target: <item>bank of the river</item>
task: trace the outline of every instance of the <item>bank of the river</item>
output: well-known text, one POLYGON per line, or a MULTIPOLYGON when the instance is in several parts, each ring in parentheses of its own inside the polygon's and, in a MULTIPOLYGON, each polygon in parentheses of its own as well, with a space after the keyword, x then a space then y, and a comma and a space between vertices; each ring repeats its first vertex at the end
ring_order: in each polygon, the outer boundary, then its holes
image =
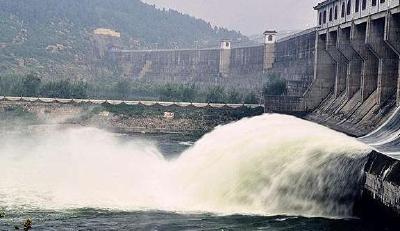
POLYGON ((262 107, 252 108, 243 106, 235 108, 225 107, 216 108, 210 107, 199 107, 189 106, 183 107, 176 105, 165 106, 159 105, 146 106, 142 104, 136 105, 130 105, 124 104, 116 105, 105 103, 99 105, 88 103, 75 104, 71 103, 22 102, 16 101, 0 101, 0 126, 12 128, 19 125, 34 124, 78 124, 78 125, 95 127, 121 133, 173 134, 196 136, 200 136, 210 131, 217 126, 239 120, 245 117, 249 117, 260 115, 264 112, 262 107))

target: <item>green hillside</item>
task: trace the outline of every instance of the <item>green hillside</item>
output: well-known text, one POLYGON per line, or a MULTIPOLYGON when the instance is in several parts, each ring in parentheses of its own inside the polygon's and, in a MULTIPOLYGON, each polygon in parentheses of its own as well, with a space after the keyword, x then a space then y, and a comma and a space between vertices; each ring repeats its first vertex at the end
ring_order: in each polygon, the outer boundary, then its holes
POLYGON ((248 39, 237 32, 221 28, 213 28, 209 23, 175 11, 161 10, 137 0, 0 0, 0 75, 22 75, 33 71, 46 78, 68 78, 85 80, 97 77, 109 77, 113 75, 112 71, 105 68, 101 69, 92 67, 101 64, 96 64, 92 57, 93 50, 91 42, 92 32, 97 28, 108 28, 120 32, 122 46, 130 47, 134 40, 135 49, 143 49, 155 47, 163 48, 184 47, 193 47, 195 43, 201 47, 215 47, 221 38, 228 38, 234 41, 247 41, 248 39))

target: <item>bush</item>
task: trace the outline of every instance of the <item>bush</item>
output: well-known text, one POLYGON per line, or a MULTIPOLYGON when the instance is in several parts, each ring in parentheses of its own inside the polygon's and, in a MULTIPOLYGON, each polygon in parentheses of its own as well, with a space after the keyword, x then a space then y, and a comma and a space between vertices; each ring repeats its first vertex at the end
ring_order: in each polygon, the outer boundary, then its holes
POLYGON ((0 95, 5 96, 21 96, 23 87, 22 88, 23 77, 18 75, 6 75, 4 76, 0 76, 0 95))
POLYGON ((287 85, 286 80, 283 79, 276 75, 270 75, 266 77, 268 78, 268 79, 263 91, 264 95, 286 95, 287 93, 287 85))
POLYGON ((243 103, 242 102, 242 98, 241 94, 237 91, 233 89, 234 90, 232 90, 228 93, 227 100, 228 103, 237 104, 243 103))
POLYGON ((66 80, 63 80, 55 82, 50 82, 43 85, 40 92, 41 96, 52 98, 77 98, 82 99, 87 98, 87 90, 88 86, 86 83, 82 82, 77 82, 71 83, 70 81, 66 80))
POLYGON ((257 104, 259 103, 256 95, 254 92, 252 92, 247 95, 246 96, 244 102, 246 104, 257 104))
POLYGON ((124 80, 117 82, 113 89, 118 97, 125 100, 129 97, 129 94, 131 90, 130 83, 128 81, 124 80))
POLYGON ((189 85, 185 85, 167 84, 166 85, 160 86, 158 90, 160 100, 163 101, 176 101, 193 102, 195 99, 198 91, 195 85, 193 84, 189 85))
POLYGON ((24 79, 22 83, 22 95, 28 97, 36 96, 39 94, 41 83, 41 79, 35 74, 28 74, 24 79))
POLYGON ((206 97, 206 101, 209 103, 225 103, 226 101, 226 97, 224 88, 220 86, 218 86, 209 89, 206 97))

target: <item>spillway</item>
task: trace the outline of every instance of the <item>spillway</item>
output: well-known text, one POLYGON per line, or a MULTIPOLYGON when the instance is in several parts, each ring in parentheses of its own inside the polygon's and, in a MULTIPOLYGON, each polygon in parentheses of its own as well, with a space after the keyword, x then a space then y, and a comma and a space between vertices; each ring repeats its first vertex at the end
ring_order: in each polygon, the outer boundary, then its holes
POLYGON ((371 146, 378 151, 385 154, 395 158, 399 160, 400 154, 400 108, 397 108, 388 120, 375 130, 369 134, 363 137, 359 138, 359 140, 371 146))
POLYGON ((294 215, 308 216, 341 217, 352 216, 354 203, 359 198, 363 182, 363 169, 371 150, 368 146, 352 138, 319 125, 289 116, 268 114, 217 127, 213 132, 206 135, 174 160, 166 160, 154 144, 138 139, 121 141, 118 136, 101 130, 90 128, 45 129, 41 131, 11 135, 0 140, 0 169, 2 169, 2 179, 0 183, 0 204, 8 208, 35 208, 55 210, 77 208, 98 208, 134 211, 160 210, 184 213, 200 212, 222 214, 294 215))

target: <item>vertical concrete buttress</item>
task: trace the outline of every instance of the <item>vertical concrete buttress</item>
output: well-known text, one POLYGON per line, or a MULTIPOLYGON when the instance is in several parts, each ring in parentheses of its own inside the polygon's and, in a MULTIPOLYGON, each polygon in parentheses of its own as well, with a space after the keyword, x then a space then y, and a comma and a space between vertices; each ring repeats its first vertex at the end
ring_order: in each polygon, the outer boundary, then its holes
POLYGON ((330 31, 327 35, 326 45, 327 51, 330 55, 335 61, 336 65, 335 80, 335 84, 334 93, 335 97, 337 97, 343 92, 346 90, 346 82, 348 70, 348 64, 349 62, 347 58, 339 51, 338 46, 338 32, 339 28, 337 28, 337 30, 330 31))
MULTIPOLYGON (((399 59, 400 57, 400 13, 394 15, 389 12, 388 12, 386 20, 385 41, 391 49, 395 52, 399 59)), ((398 61, 398 71, 397 80, 397 94, 396 96, 397 100, 397 105, 400 106, 400 61, 398 61)))
POLYGON ((371 51, 366 44, 367 34, 368 29, 367 23, 362 23, 357 25, 353 23, 351 29, 351 37, 350 41, 353 48, 361 59, 361 66, 358 67, 358 61, 353 65, 357 65, 357 70, 359 67, 361 72, 359 76, 354 78, 358 79, 354 82, 360 83, 362 100, 366 100, 377 88, 378 78, 378 60, 375 55, 371 51), (358 81, 361 80, 361 82, 358 81))
POLYGON ((304 106, 306 111, 310 111, 315 109, 329 94, 333 92, 335 85, 336 67, 336 63, 327 51, 326 47, 327 43, 327 34, 317 34, 315 48, 314 78, 313 83, 304 95, 304 106))
POLYGON ((361 78, 362 73, 361 68, 362 70, 362 62, 361 58, 354 49, 350 42, 351 36, 351 27, 345 28, 339 28, 337 34, 337 48, 348 61, 347 65, 346 86, 346 95, 349 100, 359 89, 359 84, 358 79, 361 78))
POLYGON ((378 104, 383 105, 387 99, 394 95, 397 91, 397 87, 398 75, 399 64, 398 55, 389 47, 385 41, 385 31, 388 31, 388 25, 386 17, 373 20, 370 17, 367 24, 367 38, 366 42, 369 48, 375 55, 379 59, 378 68, 378 104))

